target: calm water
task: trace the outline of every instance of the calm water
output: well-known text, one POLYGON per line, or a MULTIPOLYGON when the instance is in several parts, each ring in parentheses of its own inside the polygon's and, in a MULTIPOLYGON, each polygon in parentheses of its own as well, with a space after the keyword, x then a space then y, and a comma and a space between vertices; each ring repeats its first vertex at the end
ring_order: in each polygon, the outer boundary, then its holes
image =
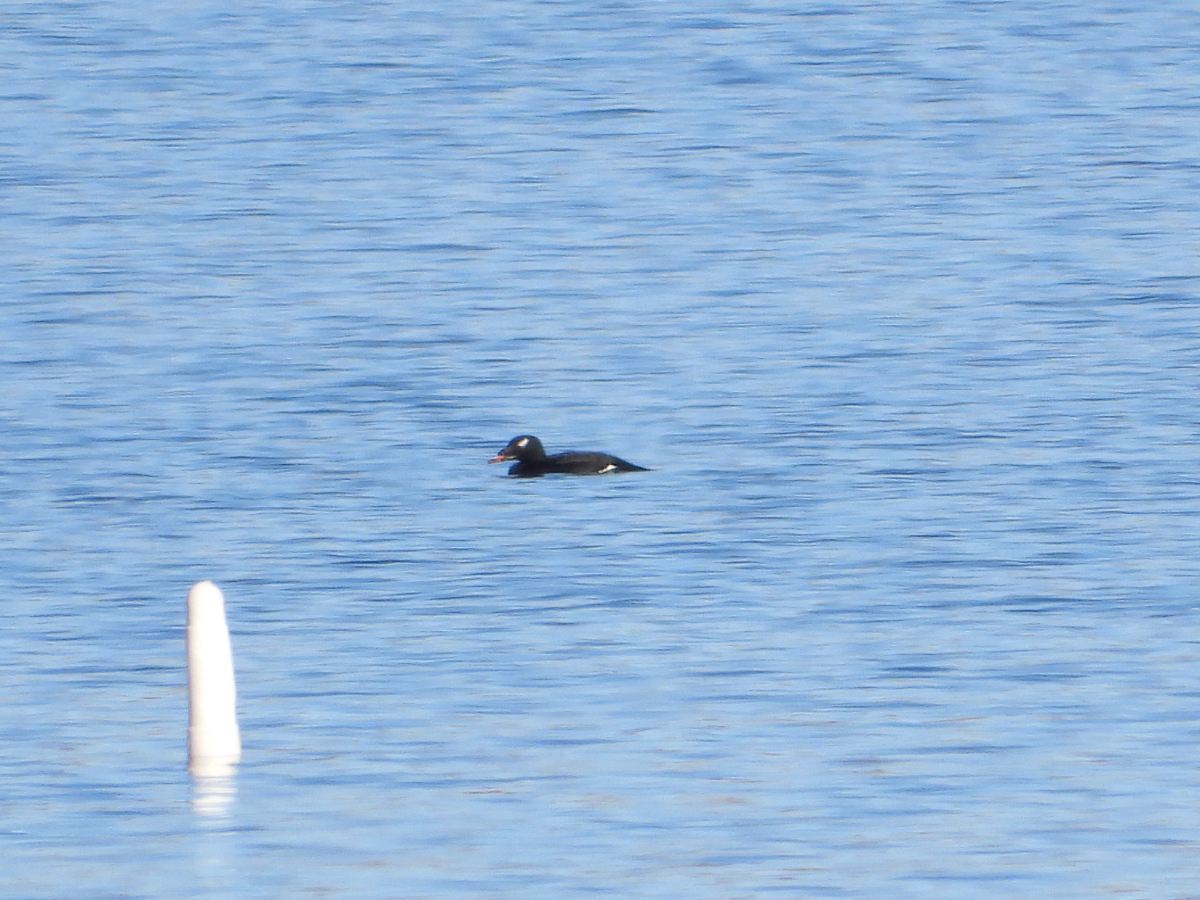
POLYGON ((1200 56, 1200 24, 1191 3, 578 3, 185 3, 16 0, 0 11, 0 335, 0 668, 0 896, 33 900, 185 897, 528 898, 1200 898, 1200 56), (225 589, 238 667, 245 759, 233 784, 191 783, 184 768, 183 596, 205 576, 225 589), (607 449, 655 471, 613 478, 510 480, 483 461, 522 431, 559 449, 607 449))

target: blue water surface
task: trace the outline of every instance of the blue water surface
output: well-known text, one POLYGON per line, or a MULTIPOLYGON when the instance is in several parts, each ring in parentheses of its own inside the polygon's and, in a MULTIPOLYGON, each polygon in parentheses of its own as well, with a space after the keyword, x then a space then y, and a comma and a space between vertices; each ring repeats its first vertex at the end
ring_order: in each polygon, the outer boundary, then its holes
POLYGON ((15 0, 0 10, 0 385, 0 896, 30 900, 304 897, 507 900, 580 898, 922 900, 1200 898, 1200 63, 1200 21, 1189 3, 594 3, 487 0, 477 4, 15 0), (245 758, 231 782, 187 776, 183 597, 203 577, 225 590, 238 673, 245 758), (509 479, 483 462, 518 433, 536 433, 551 449, 605 449, 653 471, 600 478, 509 479))

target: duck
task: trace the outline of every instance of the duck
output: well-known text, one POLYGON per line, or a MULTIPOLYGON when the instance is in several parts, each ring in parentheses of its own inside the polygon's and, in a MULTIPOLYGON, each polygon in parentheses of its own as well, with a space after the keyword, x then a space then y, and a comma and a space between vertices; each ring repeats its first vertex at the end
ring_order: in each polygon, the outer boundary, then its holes
POLYGON ((508 471, 508 476, 526 478, 554 474, 594 475, 621 472, 649 471, 643 467, 635 465, 615 456, 597 452, 580 452, 570 451, 547 455, 543 445, 537 437, 528 434, 515 437, 495 456, 488 460, 488 464, 506 461, 517 461, 508 471))

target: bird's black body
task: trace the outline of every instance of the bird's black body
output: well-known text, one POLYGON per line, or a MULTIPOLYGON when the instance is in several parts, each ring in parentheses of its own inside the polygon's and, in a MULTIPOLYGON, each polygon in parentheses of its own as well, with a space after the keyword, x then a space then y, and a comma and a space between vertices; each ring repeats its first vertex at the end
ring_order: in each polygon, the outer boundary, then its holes
POLYGON ((597 452, 565 452, 547 455, 539 439, 531 435, 522 435, 515 438, 488 462, 516 461, 507 474, 513 477, 537 477, 548 474, 602 474, 617 472, 648 471, 643 468, 611 455, 597 452))

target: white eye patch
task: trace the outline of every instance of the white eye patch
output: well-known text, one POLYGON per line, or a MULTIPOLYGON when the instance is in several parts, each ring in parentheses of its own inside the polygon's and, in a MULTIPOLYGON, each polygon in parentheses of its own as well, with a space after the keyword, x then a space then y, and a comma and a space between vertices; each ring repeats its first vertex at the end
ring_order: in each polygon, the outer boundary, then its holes
POLYGON ((523 448, 528 445, 530 439, 526 438, 522 438, 517 444, 517 448, 523 448))

